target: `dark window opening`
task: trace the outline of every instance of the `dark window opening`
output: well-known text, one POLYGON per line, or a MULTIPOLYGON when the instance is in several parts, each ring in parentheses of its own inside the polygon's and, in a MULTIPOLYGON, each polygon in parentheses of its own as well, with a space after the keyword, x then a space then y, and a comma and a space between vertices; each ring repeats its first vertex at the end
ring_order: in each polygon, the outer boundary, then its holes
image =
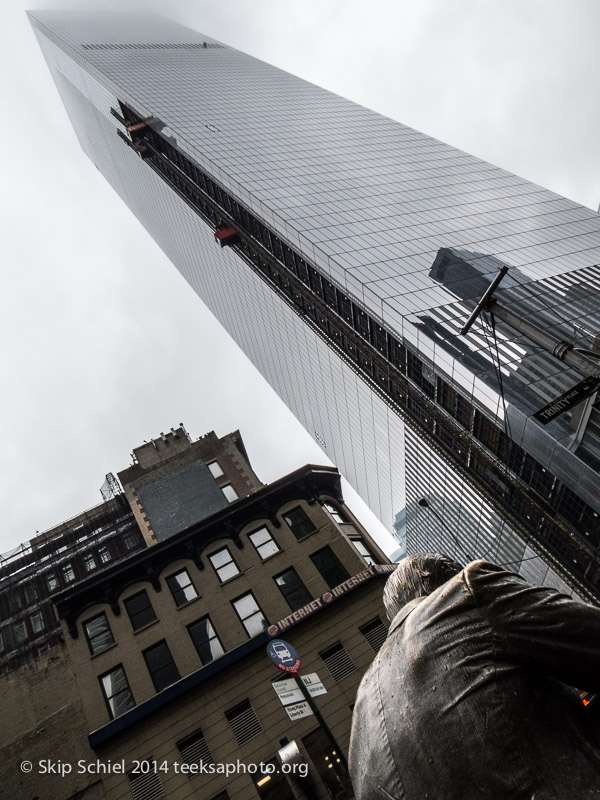
POLYGON ((171 654, 166 641, 163 640, 143 651, 144 658, 149 672, 155 687, 158 692, 180 679, 180 674, 171 654))
POLYGON ((296 572, 294 568, 289 569, 274 577, 275 582, 289 605, 292 611, 296 610, 311 602, 312 598, 306 587, 296 572))
POLYGON ((155 613, 145 590, 143 590, 138 593, 128 598, 124 602, 125 608, 129 617, 134 631, 139 630, 157 619, 155 613))
POLYGON ((296 539, 300 539, 306 536, 316 530, 314 525, 302 507, 297 507, 283 514, 283 519, 290 528, 296 539))
POLYGON ((365 340, 369 341, 369 319, 366 313, 354 305, 354 328, 365 340))
POLYGON ((279 763, 275 758, 265 762, 261 762, 261 766, 253 777, 254 786, 261 800, 296 800, 296 796, 292 790, 282 771, 279 763))
POLYGON ((188 626, 188 631, 202 664, 205 665, 220 657, 225 651, 208 616, 206 616, 188 626))
POLYGON ((315 566, 324 579, 329 588, 333 588, 342 583, 350 577, 348 573, 330 547, 326 546, 309 557, 315 566))

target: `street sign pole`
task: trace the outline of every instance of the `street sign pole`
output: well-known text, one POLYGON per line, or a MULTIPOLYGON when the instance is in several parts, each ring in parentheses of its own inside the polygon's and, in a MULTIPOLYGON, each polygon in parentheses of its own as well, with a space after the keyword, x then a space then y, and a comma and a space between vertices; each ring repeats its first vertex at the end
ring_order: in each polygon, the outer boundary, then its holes
POLYGON ((267 645, 267 653, 278 669, 288 674, 294 681, 321 727, 325 732, 336 752, 347 773, 348 767, 347 761, 332 732, 322 716, 303 680, 298 680, 300 667, 302 662, 292 645, 283 640, 275 639, 267 645))
POLYGON ((341 762, 347 771, 348 767, 347 761, 342 750, 338 744, 332 732, 322 716, 307 687, 297 673, 291 673, 304 696, 304 697, 320 725, 327 735, 339 756, 341 762))

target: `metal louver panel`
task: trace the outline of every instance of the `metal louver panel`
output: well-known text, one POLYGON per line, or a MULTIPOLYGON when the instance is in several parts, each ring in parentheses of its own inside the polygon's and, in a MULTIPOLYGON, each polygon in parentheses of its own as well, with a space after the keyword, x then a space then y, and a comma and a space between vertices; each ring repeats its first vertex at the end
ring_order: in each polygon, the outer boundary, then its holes
POLYGON ((387 629, 385 625, 379 617, 378 617, 373 620, 359 628, 359 629, 373 650, 377 653, 383 644, 387 636, 387 629))
POLYGON ((249 701, 246 701, 230 711, 226 712, 226 716, 230 724, 239 745, 243 744, 261 733, 263 729, 259 720, 252 706, 249 701))
MULTIPOLYGON (((153 770, 144 775, 139 771, 134 774, 132 772, 128 773, 128 778, 132 796, 136 800, 154 800, 164 796, 164 790, 159 775, 153 770)), ((141 767, 152 762, 151 757, 144 762, 141 762, 141 767)))
POLYGON ((341 643, 337 644, 320 653, 322 659, 329 672, 335 681, 337 683, 356 670, 356 665, 341 643))
POLYGON ((213 764, 214 760, 206 741, 200 729, 185 739, 177 743, 178 748, 183 762, 187 764, 213 764))

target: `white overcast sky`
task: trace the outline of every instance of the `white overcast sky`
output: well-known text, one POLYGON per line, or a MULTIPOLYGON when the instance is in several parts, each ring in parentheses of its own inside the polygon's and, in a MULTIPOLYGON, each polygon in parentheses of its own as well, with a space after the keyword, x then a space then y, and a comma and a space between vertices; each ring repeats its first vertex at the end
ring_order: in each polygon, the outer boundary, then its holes
MULTIPOLYGON (((182 421, 194 438, 212 429, 221 435, 239 427, 259 478, 268 482, 307 462, 327 463, 321 452, 212 317, 80 149, 24 13, 25 9, 103 7, 100 2, 29 3, 21 0, 4 0, 0 13, 1 103, 1 183, 2 277, 0 293, 0 360, 2 440, 0 451, 0 552, 5 552, 42 531, 98 503, 104 475, 127 467, 131 449, 182 421)), ((157 12, 596 209, 600 200, 600 137, 598 36, 600 29, 599 0, 221 0, 125 0, 119 6, 157 12)), ((346 492, 352 509, 361 510, 354 496, 346 492)), ((394 544, 379 538, 389 552, 394 544)))

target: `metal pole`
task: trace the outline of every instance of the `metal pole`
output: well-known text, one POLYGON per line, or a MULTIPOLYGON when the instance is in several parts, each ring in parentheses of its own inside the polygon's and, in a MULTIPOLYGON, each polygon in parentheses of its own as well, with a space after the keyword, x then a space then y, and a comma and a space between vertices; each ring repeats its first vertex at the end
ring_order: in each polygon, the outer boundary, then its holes
POLYGON ((459 332, 459 335, 466 335, 481 312, 481 311, 486 309, 493 293, 501 281, 504 276, 508 271, 508 267, 502 266, 495 277, 486 290, 478 302, 475 308, 465 324, 459 332))
POLYGON ((461 335, 466 335, 482 311, 487 311, 508 324, 560 360, 565 362, 587 376, 600 377, 600 365, 597 360, 588 357, 585 353, 575 350, 573 343, 565 340, 560 340, 520 316, 499 303, 493 296, 495 290, 508 270, 507 266, 502 266, 493 280, 488 287, 459 333, 461 335))
POLYGON ((560 340, 510 310, 493 299, 487 305, 485 309, 523 334, 547 351, 560 360, 565 362, 587 376, 600 377, 600 364, 593 359, 575 350, 572 343, 564 340, 560 340))
POLYGON ((322 716, 311 695, 298 673, 294 673, 294 675, 296 682, 309 706, 313 712, 319 724, 324 730, 335 748, 346 771, 348 774, 348 766, 347 761, 343 752, 336 740, 332 732, 322 716))

